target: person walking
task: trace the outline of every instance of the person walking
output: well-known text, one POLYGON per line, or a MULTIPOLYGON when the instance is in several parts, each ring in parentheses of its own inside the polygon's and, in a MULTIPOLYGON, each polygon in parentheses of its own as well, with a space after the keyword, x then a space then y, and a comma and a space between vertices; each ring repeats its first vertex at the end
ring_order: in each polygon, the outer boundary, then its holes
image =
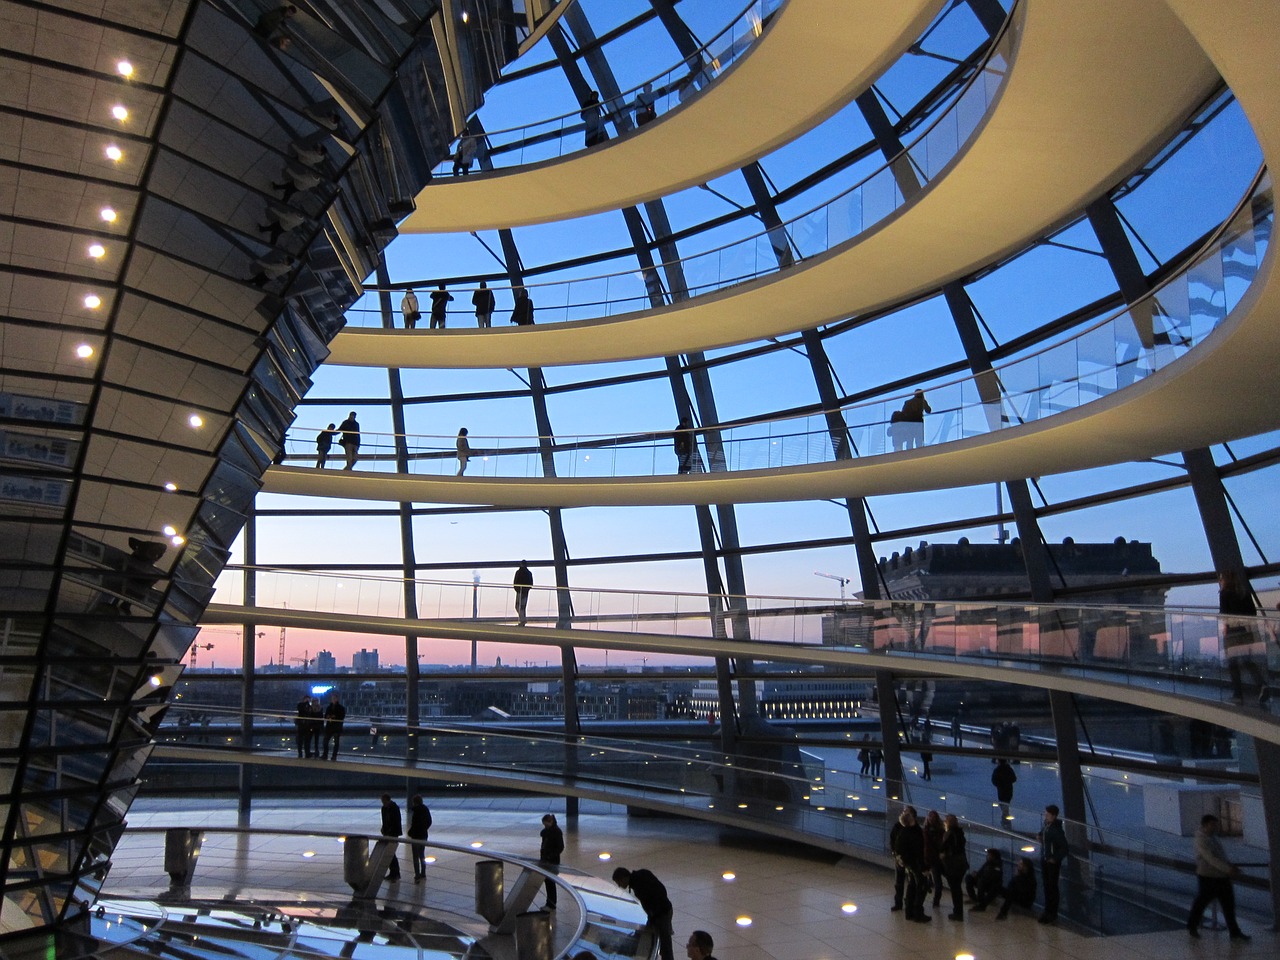
MULTIPOLYGON (((560 863, 565 846, 563 833, 553 813, 548 813, 542 817, 541 821, 539 861, 554 872, 560 863)), ((545 908, 551 912, 557 909, 557 883, 548 877, 545 881, 545 908)))
POLYGON ((513 578, 513 585, 515 596, 515 608, 520 626, 525 625, 528 600, 531 587, 533 583, 533 575, 523 559, 513 578))
POLYGON ((360 445, 360 428, 355 411, 351 411, 348 416, 337 428, 340 432, 339 444, 344 449, 345 461, 344 470, 352 470, 355 466, 360 445))
POLYGON ((682 416, 672 435, 673 449, 678 461, 678 474, 684 474, 692 474, 696 447, 696 442, 692 429, 692 425, 688 416, 682 416))
POLYGON ((460 477, 465 473, 471 454, 471 450, 468 439, 468 429, 464 427, 459 430, 456 441, 456 445, 458 468, 456 475, 460 477))
POLYGON ((1240 928, 1236 919, 1234 891, 1232 881, 1239 873, 1239 868, 1228 859, 1219 838, 1220 820, 1210 813, 1201 817, 1201 824, 1194 838, 1195 862, 1198 890, 1191 907, 1187 923, 1188 934, 1193 938, 1199 938, 1199 929, 1204 910, 1214 900, 1218 901, 1229 932, 1230 940, 1247 941, 1252 938, 1240 928))
POLYGON ((407 331, 414 329, 420 316, 419 302, 413 289, 409 288, 402 299, 400 307, 403 317, 404 327, 407 331))
POLYGON ((661 960, 674 960, 673 945, 673 908, 665 887, 652 872, 646 869, 630 870, 619 866, 612 874, 612 879, 618 887, 629 890, 636 898, 645 912, 649 926, 658 943, 661 960))
POLYGON ((1041 869, 1044 888, 1044 910, 1039 919, 1040 924, 1051 924, 1056 922, 1059 906, 1060 893, 1059 884, 1062 861, 1070 854, 1063 824, 1058 818, 1060 811, 1058 805, 1050 804, 1045 807, 1044 826, 1041 836, 1042 860, 1041 869))
MULTIPOLYGON (((966 836, 955 814, 948 813, 944 819, 944 833, 940 849, 942 872, 950 892, 952 907, 948 919, 961 922, 964 918, 964 897, 963 882, 969 867, 966 836)), ((936 908, 940 899, 940 892, 937 892, 934 901, 936 908)))
POLYGON ((1010 819, 1009 806, 1013 799, 1014 787, 1018 777, 1006 758, 1000 758, 991 776, 991 784, 996 787, 997 800, 1000 807, 1002 823, 1010 819))
POLYGON ((320 757, 337 761, 346 713, 346 707, 340 702, 337 691, 329 693, 329 701, 324 710, 323 740, 321 746, 320 757))
POLYGON ((478 327, 484 329, 491 329, 491 321, 496 305, 495 297, 492 291, 487 287, 487 283, 481 280, 478 289, 473 292, 472 301, 475 312, 478 327))
POLYGON ((415 884, 422 882, 425 877, 425 844, 429 835, 429 830, 432 825, 432 815, 421 795, 414 795, 410 801, 409 812, 409 825, 407 833, 409 839, 422 842, 413 844, 411 848, 415 884))
POLYGON ((401 810, 388 794, 383 794, 381 800, 381 835, 391 841, 392 854, 386 878, 394 882, 400 880, 400 871, 397 854, 398 838, 403 834, 401 810))
POLYGON ((452 295, 448 293, 444 283, 440 283, 436 291, 431 292, 431 302, 430 329, 444 329, 446 325, 446 315, 447 303, 454 299, 452 295))
POLYGON ((316 469, 324 469, 327 458, 337 434, 335 424, 331 422, 328 427, 317 434, 316 441, 317 456, 316 461, 316 469))

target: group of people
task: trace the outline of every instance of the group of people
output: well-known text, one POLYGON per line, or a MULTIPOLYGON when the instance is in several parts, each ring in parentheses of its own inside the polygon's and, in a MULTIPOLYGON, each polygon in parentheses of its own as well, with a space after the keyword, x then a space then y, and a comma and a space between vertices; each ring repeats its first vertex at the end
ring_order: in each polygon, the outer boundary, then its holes
MULTIPOLYGON (((954 813, 943 816, 931 810, 921 823, 914 807, 905 806, 890 832, 889 843, 895 864, 893 911, 902 911, 907 920, 927 923, 933 918, 924 912, 926 899, 932 890, 934 909, 940 907, 944 886, 950 891, 952 909, 947 919, 963 921, 966 892, 976 913, 984 910, 998 898, 1004 898, 996 919, 1005 920, 1014 906, 1029 910, 1035 902, 1037 886, 1034 865, 1029 858, 1021 858, 1009 883, 1005 884, 1003 862, 999 849, 988 849, 984 863, 971 872, 967 854, 965 834, 954 813)), ((1040 838, 1044 907, 1038 922, 1048 925, 1057 921, 1060 897, 1060 872, 1069 851, 1066 835, 1056 804, 1046 805, 1040 838)))
POLYGON ((298 703, 295 721, 295 741, 298 758, 338 759, 340 744, 346 713, 346 709, 335 692, 330 692, 327 703, 322 705, 320 699, 306 694, 298 703))
MULTIPOLYGON (((428 839, 429 830, 432 825, 432 816, 421 795, 414 795, 409 802, 409 825, 407 833, 409 839, 422 842, 411 844, 410 849, 414 872, 414 883, 421 883, 425 877, 426 857, 425 843, 428 839)), ((387 793, 381 797, 381 835, 389 840, 399 838, 404 832, 400 807, 387 793)), ((393 854, 390 861, 386 879, 398 882, 401 874, 397 856, 393 854)))
MULTIPOLYGON (((491 329, 493 315, 496 308, 496 300, 492 289, 482 280, 472 294, 471 300, 478 328, 491 329)), ((447 325, 447 305, 455 299, 443 282, 430 294, 431 304, 428 329, 445 329, 447 325)), ((513 291, 514 302, 511 317, 512 324, 525 326, 534 324, 534 306, 527 289, 522 286, 514 286, 513 291)), ((419 300, 413 288, 408 288, 402 298, 400 305, 405 330, 414 330, 421 317, 419 300)))
POLYGON ((344 470, 353 470, 356 463, 360 444, 360 428, 355 411, 351 411, 346 419, 336 426, 332 422, 323 430, 319 432, 316 438, 316 469, 324 469, 330 452, 336 438, 344 454, 344 470))

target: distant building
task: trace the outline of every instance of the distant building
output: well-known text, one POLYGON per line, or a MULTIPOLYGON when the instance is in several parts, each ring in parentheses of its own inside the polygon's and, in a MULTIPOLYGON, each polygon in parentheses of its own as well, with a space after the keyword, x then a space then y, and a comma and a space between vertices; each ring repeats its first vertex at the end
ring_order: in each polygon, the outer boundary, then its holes
POLYGON ((379 671, 379 655, 377 650, 368 650, 363 648, 353 655, 352 668, 355 673, 375 673, 379 671))
POLYGON ((330 651, 323 650, 318 652, 314 660, 315 672, 322 674, 331 674, 337 672, 337 664, 336 659, 330 651))

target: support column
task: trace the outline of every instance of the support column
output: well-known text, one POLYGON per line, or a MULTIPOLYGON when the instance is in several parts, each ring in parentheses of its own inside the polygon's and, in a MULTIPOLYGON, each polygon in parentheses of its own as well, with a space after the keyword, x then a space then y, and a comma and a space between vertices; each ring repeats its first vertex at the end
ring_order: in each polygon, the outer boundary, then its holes
POLYGON ((1256 739, 1254 743, 1263 805, 1264 821, 1267 827, 1268 849, 1268 871, 1273 931, 1280 929, 1280 745, 1256 739))
MULTIPOLYGON (((253 712, 255 708, 255 692, 254 685, 255 673, 256 625, 248 624, 242 630, 241 726, 240 736, 242 748, 251 749, 253 741, 253 712)), ((243 534, 244 556, 243 589, 245 606, 250 607, 256 605, 256 572, 253 568, 257 565, 256 542, 256 511, 251 505, 243 534)), ((251 816, 253 785, 252 765, 240 764, 238 768, 238 787, 237 808, 239 825, 247 828, 251 816)))
POLYGON ((884 763, 885 798, 888 803, 895 796, 905 803, 906 799, 899 735, 898 708, 896 685, 892 673, 885 670, 876 670, 875 677, 884 763))

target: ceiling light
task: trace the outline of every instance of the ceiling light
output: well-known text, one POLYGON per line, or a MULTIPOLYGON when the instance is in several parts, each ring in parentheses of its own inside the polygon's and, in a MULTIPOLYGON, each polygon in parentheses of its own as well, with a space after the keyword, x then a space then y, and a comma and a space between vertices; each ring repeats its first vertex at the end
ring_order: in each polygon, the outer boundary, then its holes
POLYGON ((159 687, 163 681, 159 675, 154 675, 149 678, 149 682, 151 686, 155 687, 159 687))
POLYGON ((177 535, 175 535, 170 538, 170 540, 173 546, 178 547, 184 545, 186 541, 184 537, 177 535))
POLYGON ((90 245, 88 248, 88 255, 95 259, 99 259, 105 256, 106 251, 104 245, 96 243, 90 245))
POLYGON ((162 529, 162 531, 165 535, 170 537, 175 536, 177 532, 175 528, 171 525, 165 525, 162 529))
POLYGON ((842 912, 846 914, 853 914, 857 912, 858 908, 856 904, 852 903, 844 903, 841 908, 842 912))
POLYGON ((480 841, 474 841, 469 844, 473 848, 481 848, 484 844, 480 841))
POLYGON ((132 64, 127 59, 122 59, 117 62, 116 67, 118 72, 121 76, 128 77, 132 76, 134 69, 132 64))
POLYGON ((166 482, 164 485, 164 489, 169 492, 176 492, 178 488, 176 484, 172 482, 166 482))
POLYGON ((114 223, 117 219, 117 213, 111 206, 105 206, 100 211, 100 216, 103 221, 110 223, 114 223))
POLYGON ((105 150, 105 154, 107 158, 118 163, 123 157, 123 151, 117 146, 113 144, 106 147, 105 150))
POLYGON ((598 859, 602 861, 610 861, 612 856, 611 853, 606 851, 598 854, 598 859))
POLYGON ((188 422, 191 427, 196 429, 201 428, 204 424, 204 420, 200 415, 193 413, 188 417, 188 422))
POLYGON ((725 871, 722 875, 722 879, 726 881, 732 881, 736 879, 736 874, 731 871, 725 871))
POLYGON ((85 343, 77 346, 75 351, 77 356, 82 359, 86 359, 91 358, 94 354, 94 348, 89 344, 85 343))
POLYGON ((748 916, 740 916, 736 918, 736 924, 741 927, 748 927, 752 925, 752 918, 748 916))
POLYGON ((96 309, 100 307, 102 302, 100 297, 95 294, 90 294, 85 296, 83 302, 85 306, 90 309, 96 309))
POLYGON ((111 112, 112 116, 117 120, 122 122, 127 120, 129 115, 128 109, 122 105, 118 104, 112 107, 111 112))

